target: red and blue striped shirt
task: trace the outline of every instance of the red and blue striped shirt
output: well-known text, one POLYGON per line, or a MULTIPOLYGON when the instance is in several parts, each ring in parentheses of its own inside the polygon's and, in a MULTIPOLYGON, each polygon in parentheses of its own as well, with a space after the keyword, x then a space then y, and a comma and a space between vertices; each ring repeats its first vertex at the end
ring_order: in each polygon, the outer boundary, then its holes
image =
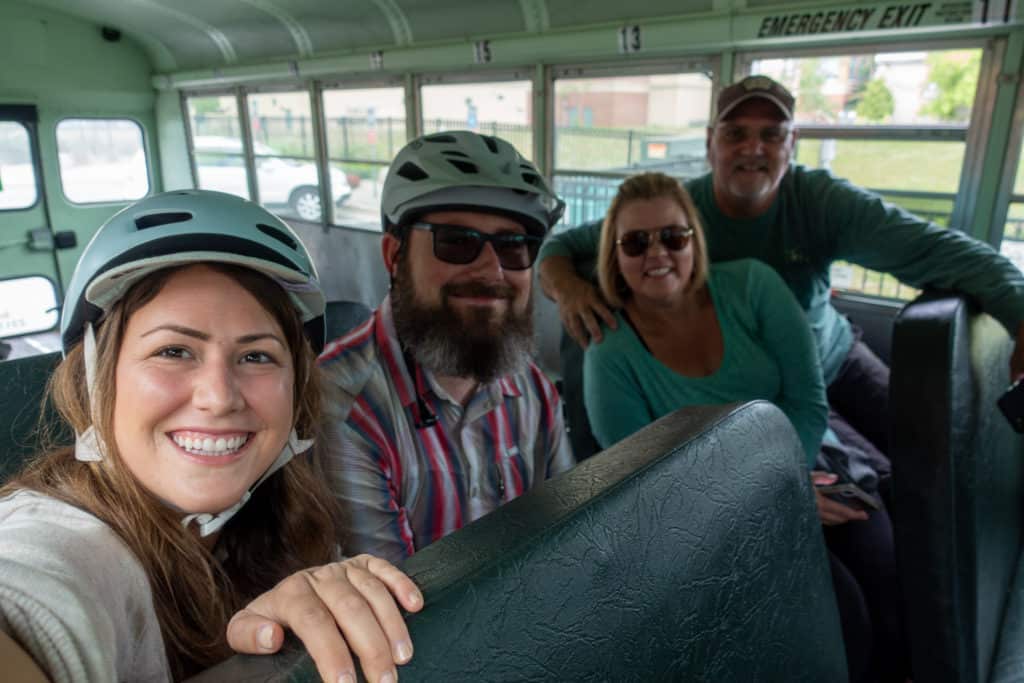
POLYGON ((350 536, 344 546, 345 554, 371 553, 396 562, 518 496, 542 480, 575 465, 565 432, 560 399, 553 384, 536 365, 478 387, 465 406, 451 399, 429 371, 416 365, 410 370, 405 364, 392 319, 389 297, 366 323, 327 345, 320 359, 333 395, 328 400, 329 473, 335 491, 348 512, 350 536), (438 420, 433 425, 417 427, 417 390, 438 420))

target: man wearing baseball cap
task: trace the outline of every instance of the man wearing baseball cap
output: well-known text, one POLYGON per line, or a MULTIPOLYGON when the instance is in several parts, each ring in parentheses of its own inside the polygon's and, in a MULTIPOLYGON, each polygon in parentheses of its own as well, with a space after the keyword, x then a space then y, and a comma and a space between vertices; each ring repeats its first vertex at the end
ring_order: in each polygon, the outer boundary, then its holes
MULTIPOLYGON (((1024 376, 1024 275, 991 247, 956 230, 943 229, 821 169, 810 169, 793 162, 795 98, 784 86, 766 76, 750 76, 721 90, 707 137, 707 157, 711 172, 684 183, 704 219, 708 256, 712 262, 754 257, 779 271, 803 307, 817 343, 831 410, 829 424, 843 443, 866 451, 884 481, 887 474, 889 368, 859 340, 860 332, 830 304, 830 270, 833 260, 843 260, 892 275, 912 286, 960 291, 972 296, 1017 339, 1009 370, 1013 379, 1024 376)), ((832 556, 857 561, 850 568, 863 588, 874 636, 867 676, 885 680, 904 680, 906 658, 890 526, 883 513, 859 520, 857 511, 818 495, 818 507, 832 556)), ((549 237, 541 249, 539 270, 542 287, 558 304, 565 329, 581 345, 601 341, 601 323, 615 327, 615 318, 590 280, 602 225, 596 222, 549 237)), ((581 406, 582 381, 573 373, 575 345, 563 343, 564 392, 577 457, 583 457, 595 447, 579 440, 586 417, 581 406)), ((858 666, 865 666, 847 624, 855 610, 844 604, 843 578, 834 571, 853 681, 859 678, 858 666)))
MULTIPOLYGON (((844 419, 833 425, 841 438, 865 436, 857 445, 885 453, 888 439, 888 368, 859 339, 860 334, 830 303, 830 265, 838 259, 890 274, 911 286, 955 290, 971 295, 1018 340, 1011 359, 1011 379, 1024 376, 1024 277, 1014 264, 986 244, 918 217, 822 169, 810 169, 792 161, 797 132, 794 125, 795 97, 783 86, 767 76, 754 75, 724 88, 719 94, 713 120, 707 130, 707 158, 712 172, 685 182, 705 222, 710 260, 717 261, 756 257, 780 272, 804 308, 816 339, 831 408, 844 419)), ((588 278, 599 240, 600 221, 549 237, 539 255, 540 280, 545 292, 558 303, 567 332, 582 345, 602 339, 599 321, 614 327, 615 319, 588 278)), ((566 382, 565 400, 572 404, 570 382, 566 382)), ((580 444, 573 443, 578 456, 585 453, 580 444)))

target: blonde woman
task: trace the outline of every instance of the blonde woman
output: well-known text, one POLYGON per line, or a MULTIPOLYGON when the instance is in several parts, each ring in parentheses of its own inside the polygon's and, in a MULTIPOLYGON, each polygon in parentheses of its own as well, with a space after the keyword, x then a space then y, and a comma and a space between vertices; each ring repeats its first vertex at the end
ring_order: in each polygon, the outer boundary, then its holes
POLYGON ((423 601, 413 582, 387 562, 365 555, 343 561, 337 543, 339 522, 315 456, 322 393, 314 358, 324 343, 324 301, 309 255, 287 225, 255 204, 219 192, 174 192, 144 199, 108 220, 85 250, 69 286, 60 328, 65 358, 50 382, 49 395, 76 435, 75 444, 43 453, 0 491, 0 653, 33 664, 52 681, 162 681, 183 679, 238 652, 271 653, 280 649, 286 628, 301 638, 325 681, 355 681, 354 653, 369 681, 395 681, 397 665, 410 659, 413 649, 396 603, 416 611, 423 601))
POLYGON ((691 198, 676 180, 661 173, 645 173, 624 180, 606 215, 599 248, 598 275, 601 290, 610 305, 617 309, 618 329, 606 331, 606 340, 587 349, 584 366, 585 402, 595 436, 604 448, 684 405, 766 399, 775 403, 790 419, 800 438, 809 465, 813 464, 827 426, 828 413, 824 385, 811 333, 801 309, 778 274, 760 262, 746 259, 709 266, 702 227, 691 198))
MULTIPOLYGON (((602 228, 597 266, 600 290, 608 303, 616 310, 617 328, 605 330, 602 342, 588 346, 584 359, 584 398, 592 430, 603 448, 682 406, 762 399, 772 401, 786 414, 796 431, 811 470, 824 438, 837 445, 834 434, 827 430, 828 411, 824 383, 812 333, 801 308, 781 277, 770 267, 751 259, 709 264, 700 216, 687 192, 675 179, 660 173, 645 173, 625 179, 611 203, 602 228)), ((829 549, 852 679, 901 680, 906 658, 891 523, 885 509, 868 514, 814 492, 829 549)), ((834 483, 834 476, 819 471, 811 474, 816 484, 834 483)))

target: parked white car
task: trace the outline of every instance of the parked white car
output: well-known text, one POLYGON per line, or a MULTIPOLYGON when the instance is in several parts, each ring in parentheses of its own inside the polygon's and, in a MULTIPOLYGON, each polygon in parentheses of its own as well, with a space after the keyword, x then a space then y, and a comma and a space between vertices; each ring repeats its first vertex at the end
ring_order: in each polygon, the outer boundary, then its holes
MULTIPOLYGON (((315 222, 321 221, 322 211, 318 187, 318 177, 315 165, 308 161, 281 158, 279 152, 260 142, 254 141, 258 188, 260 201, 269 208, 286 208, 300 219, 315 222)), ((213 189, 243 196, 249 196, 240 139, 220 136, 196 136, 194 140, 199 186, 205 189, 213 189)), ((331 166, 330 171, 331 189, 336 207, 341 205, 353 192, 345 173, 331 166)))

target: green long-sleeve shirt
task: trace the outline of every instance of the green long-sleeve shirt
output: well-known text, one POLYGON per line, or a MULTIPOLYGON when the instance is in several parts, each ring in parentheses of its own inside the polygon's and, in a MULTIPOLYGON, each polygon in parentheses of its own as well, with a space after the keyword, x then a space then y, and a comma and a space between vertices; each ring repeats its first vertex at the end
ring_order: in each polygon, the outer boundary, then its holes
MULTIPOLYGON (((824 170, 812 170, 793 163, 782 180, 776 200, 765 214, 753 219, 731 219, 720 212, 715 202, 710 174, 685 183, 703 218, 711 262, 753 257, 769 265, 781 275, 805 311, 816 340, 826 382, 833 381, 853 342, 849 323, 830 303, 830 264, 835 260, 846 260, 874 270, 886 272, 915 287, 930 287, 959 291, 972 296, 1014 336, 1024 316, 1024 274, 988 245, 954 230, 948 230, 924 220, 824 170)), ((600 235, 600 223, 592 223, 554 235, 541 247, 540 260, 559 253, 573 259, 582 272, 591 273, 600 235)))
POLYGON ((603 449, 682 406, 763 399, 772 401, 787 415, 801 440, 809 466, 813 464, 827 427, 828 409, 824 384, 814 342, 802 311, 780 277, 763 263, 749 259, 711 265, 708 285, 723 339, 724 353, 720 366, 712 375, 696 378, 683 376, 670 369, 648 351, 631 325, 618 313, 618 329, 606 330, 602 343, 589 346, 584 357, 584 400, 593 433, 603 449))

